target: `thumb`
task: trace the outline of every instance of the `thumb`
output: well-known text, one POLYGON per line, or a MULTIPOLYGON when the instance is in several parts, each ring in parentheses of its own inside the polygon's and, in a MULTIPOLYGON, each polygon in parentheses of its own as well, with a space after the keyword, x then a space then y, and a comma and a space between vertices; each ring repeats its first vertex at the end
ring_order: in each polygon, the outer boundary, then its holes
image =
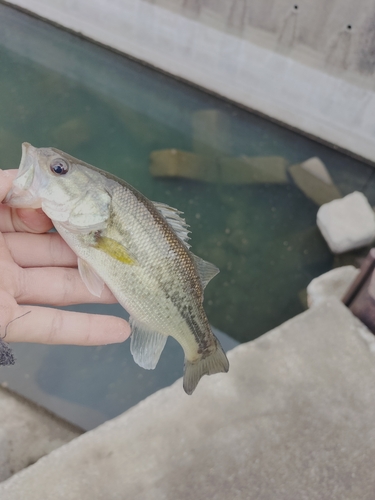
MULTIPOLYGON (((42 233, 47 231, 52 228, 52 224, 49 218, 39 209, 29 209, 25 208, 19 209, 7 207, 1 205, 1 222, 0 226, 2 231, 17 231, 37 233, 42 233)), ((1 203, 11 188, 14 180, 17 174, 18 170, 0 170, 0 203, 1 203)))
POLYGON ((12 221, 15 231, 29 232, 36 233, 43 233, 49 231, 53 226, 51 221, 44 213, 41 209, 35 209, 21 208, 19 209, 12 209, 12 221))

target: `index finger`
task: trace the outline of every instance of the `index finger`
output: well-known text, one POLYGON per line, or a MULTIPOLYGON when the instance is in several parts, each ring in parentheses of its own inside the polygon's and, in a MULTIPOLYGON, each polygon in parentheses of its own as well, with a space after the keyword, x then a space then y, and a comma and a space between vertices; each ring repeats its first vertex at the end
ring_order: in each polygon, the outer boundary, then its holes
POLYGON ((130 324, 123 319, 118 317, 67 311, 44 307, 34 306, 21 306, 6 292, 0 290, 0 337, 7 342, 28 342, 50 344, 95 345, 102 345, 122 342, 130 336, 130 324))

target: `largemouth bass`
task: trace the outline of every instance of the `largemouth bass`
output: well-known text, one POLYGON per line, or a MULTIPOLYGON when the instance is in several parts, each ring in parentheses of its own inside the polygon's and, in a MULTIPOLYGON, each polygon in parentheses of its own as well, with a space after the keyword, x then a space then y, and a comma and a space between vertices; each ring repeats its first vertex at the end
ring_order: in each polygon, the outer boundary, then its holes
POLYGON ((206 285, 219 271, 215 266, 194 255, 189 249, 188 238, 188 228, 179 211, 164 204, 152 202, 123 180, 53 148, 36 148, 24 142, 19 172, 5 201, 9 206, 41 208, 53 222, 56 229, 78 257, 78 268, 82 279, 91 293, 99 297, 105 283, 119 302, 130 313, 131 337, 131 352, 136 363, 147 369, 155 368, 169 335, 173 337, 182 345, 185 356, 183 387, 187 394, 192 394, 202 376, 228 371, 229 363, 217 339, 211 331, 203 306, 203 292, 206 285))

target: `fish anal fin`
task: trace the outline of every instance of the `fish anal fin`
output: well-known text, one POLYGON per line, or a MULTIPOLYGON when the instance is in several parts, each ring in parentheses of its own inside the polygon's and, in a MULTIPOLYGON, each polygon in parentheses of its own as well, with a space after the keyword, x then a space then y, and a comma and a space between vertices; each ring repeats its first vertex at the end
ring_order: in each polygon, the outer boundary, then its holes
POLYGON ((78 258, 78 269, 82 280, 92 295, 100 297, 102 293, 104 286, 104 282, 96 273, 93 269, 87 262, 80 258, 78 258))
POLYGON ((226 355, 218 343, 216 351, 194 363, 192 363, 185 359, 183 383, 183 388, 188 395, 191 395, 194 391, 199 381, 203 375, 210 375, 222 372, 226 373, 229 369, 229 363, 226 355))
POLYGON ((165 346, 168 337, 157 332, 148 329, 138 322, 134 318, 130 317, 129 321, 132 329, 130 349, 135 362, 144 369, 154 369, 158 362, 161 354, 165 346))
POLYGON ((220 272, 218 268, 213 264, 204 260, 201 258, 193 254, 193 256, 197 269, 198 273, 200 277, 203 288, 205 288, 209 281, 220 272))
POLYGON ((115 240, 111 238, 104 236, 98 236, 94 245, 91 245, 95 248, 102 251, 113 258, 125 264, 130 265, 134 265, 138 262, 132 257, 130 255, 124 246, 115 240))

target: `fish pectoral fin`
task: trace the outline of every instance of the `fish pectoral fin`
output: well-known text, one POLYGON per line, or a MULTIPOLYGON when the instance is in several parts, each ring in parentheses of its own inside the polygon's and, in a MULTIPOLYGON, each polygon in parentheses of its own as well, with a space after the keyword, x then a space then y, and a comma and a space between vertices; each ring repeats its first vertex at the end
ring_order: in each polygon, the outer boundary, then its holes
POLYGON ((132 333, 131 334, 131 340, 130 349, 135 362, 144 369, 154 369, 158 362, 161 354, 165 346, 168 336, 149 330, 134 319, 135 318, 130 317, 129 322, 131 326, 132 333))
POLYGON ((93 247, 104 252, 108 255, 117 260, 128 265, 136 265, 137 263, 135 259, 131 256, 123 245, 115 240, 111 238, 104 236, 99 236, 96 241, 93 247))
POLYGON ((102 293, 104 286, 104 282, 96 273, 93 269, 87 262, 80 258, 78 258, 78 269, 82 280, 92 295, 100 297, 102 293))
POLYGON ((196 265, 197 269, 203 288, 204 289, 210 280, 221 271, 213 264, 204 260, 201 258, 193 254, 194 261, 196 265))

